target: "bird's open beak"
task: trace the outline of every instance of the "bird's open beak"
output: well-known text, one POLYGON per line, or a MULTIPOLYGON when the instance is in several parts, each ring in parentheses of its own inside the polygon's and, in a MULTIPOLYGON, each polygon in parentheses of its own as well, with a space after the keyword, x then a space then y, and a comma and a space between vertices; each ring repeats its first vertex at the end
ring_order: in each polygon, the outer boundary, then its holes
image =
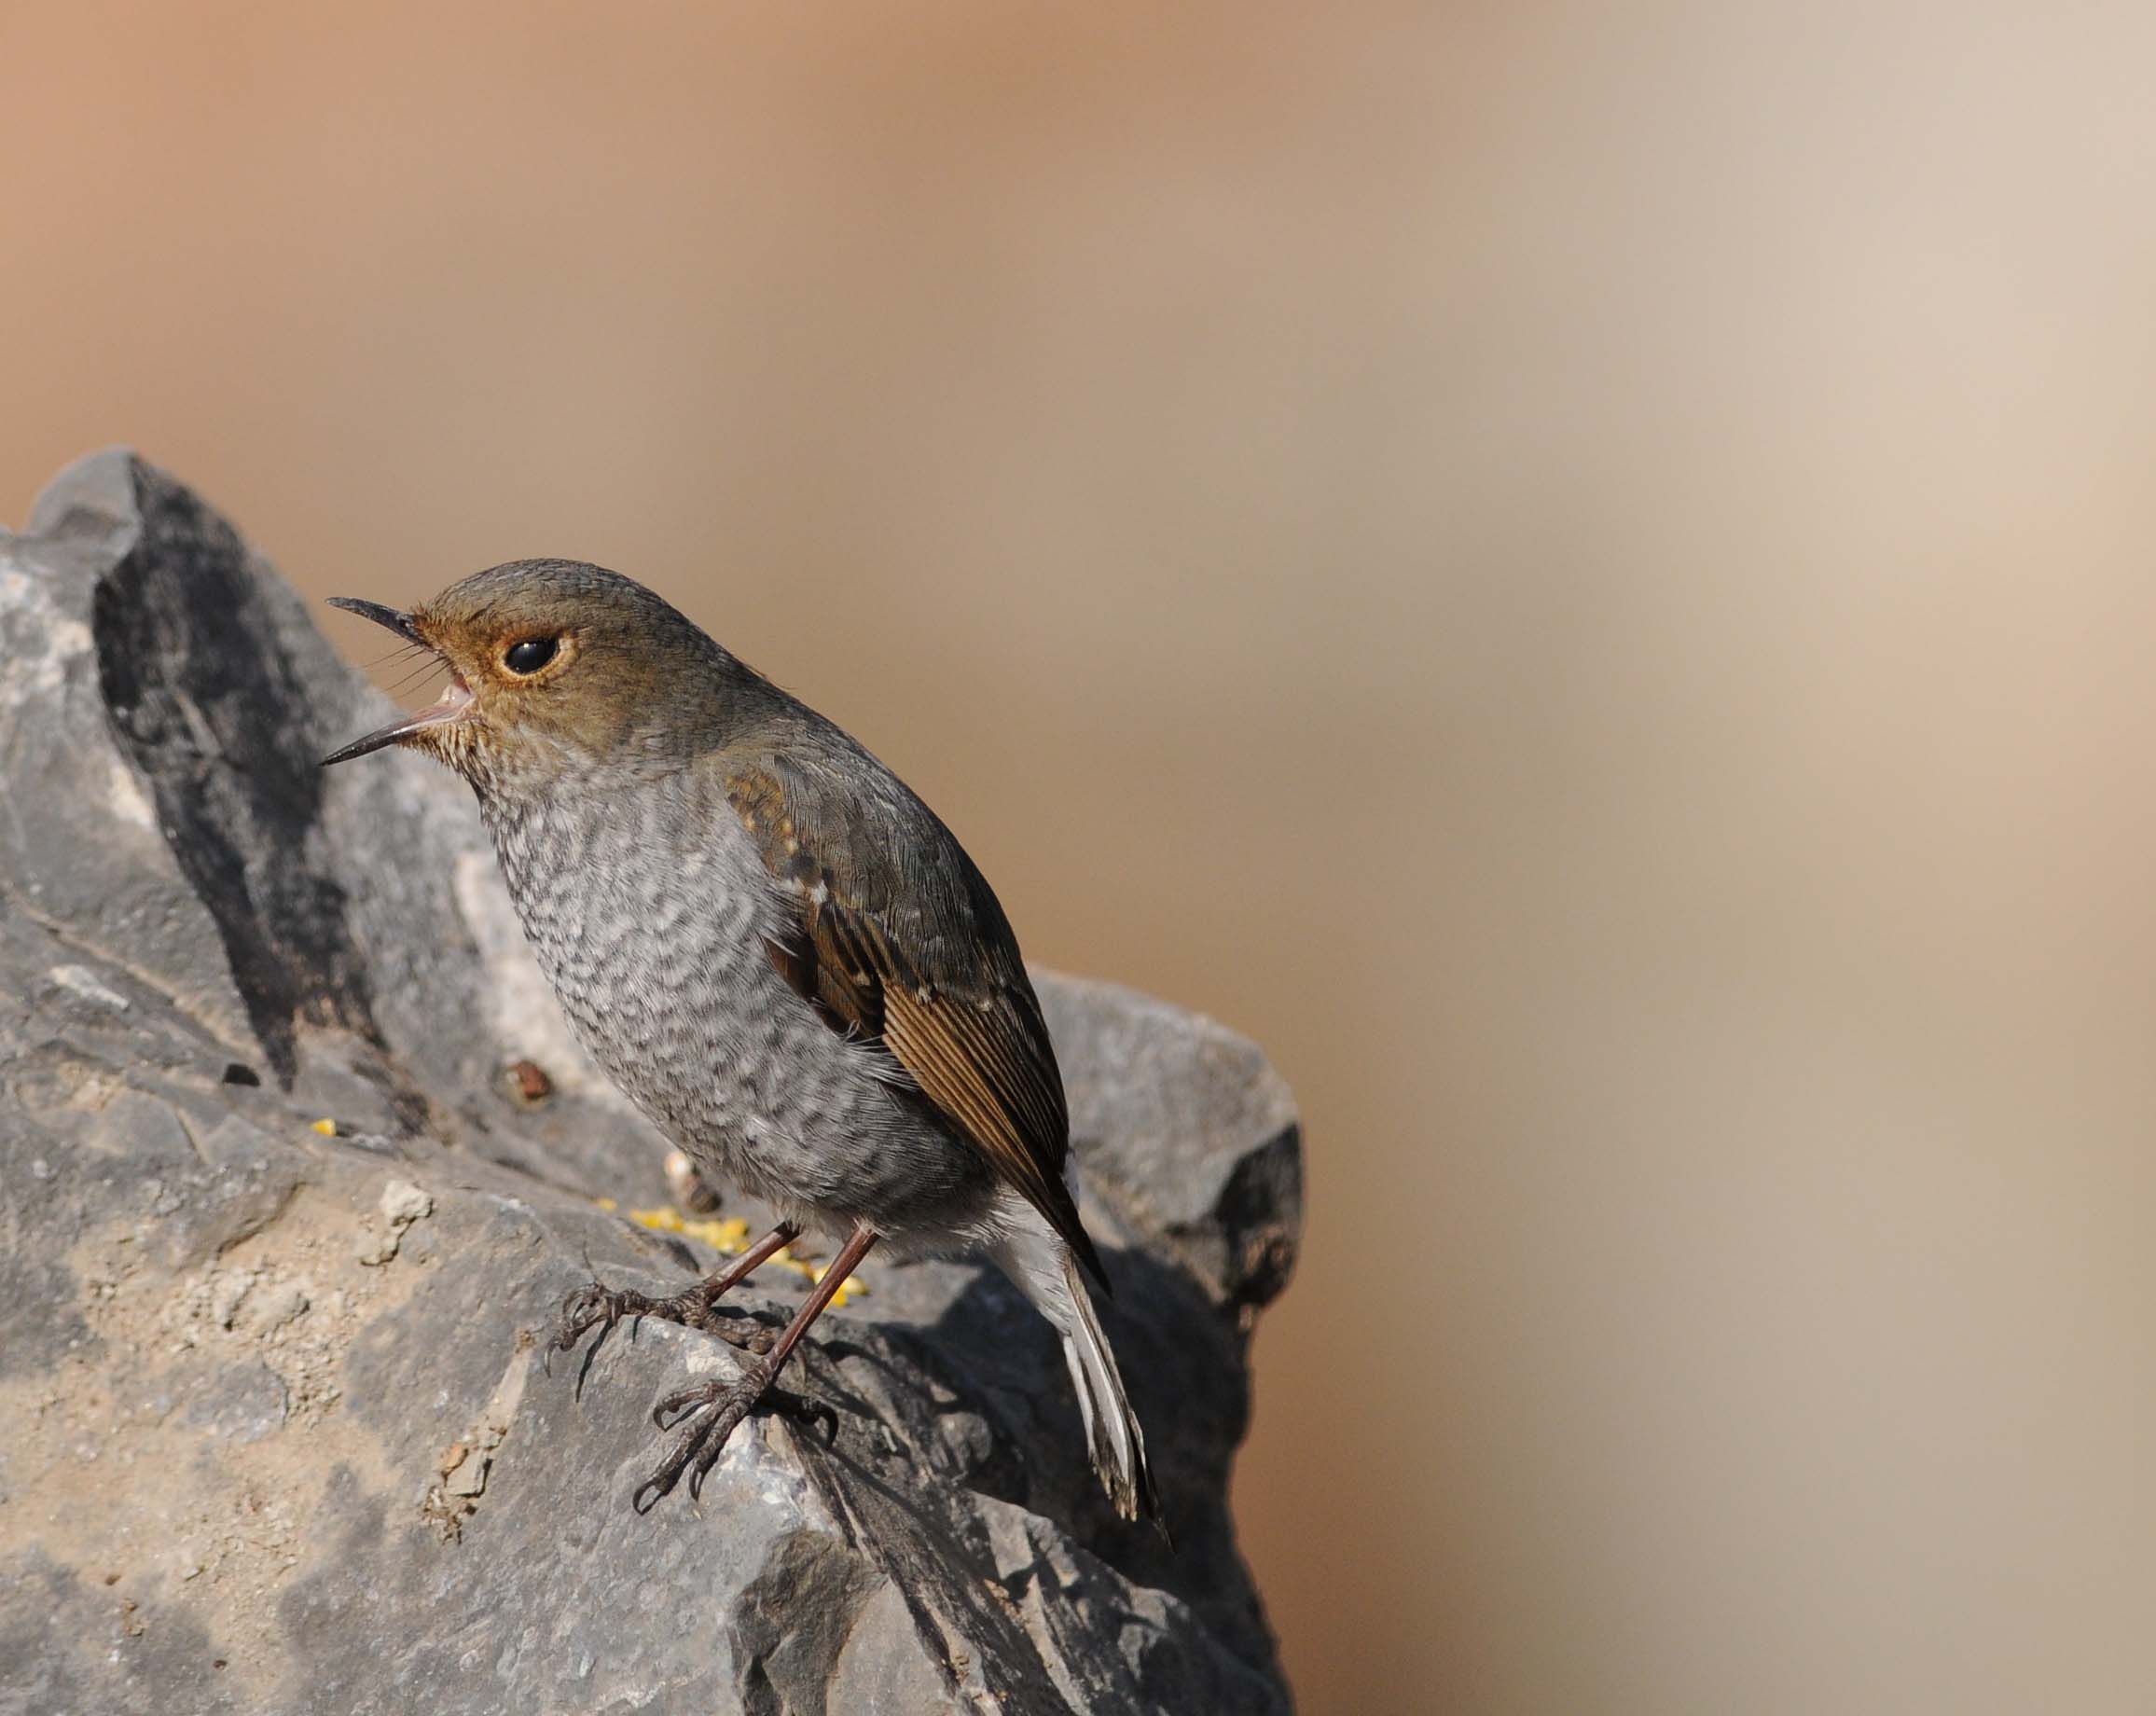
MULTIPOLYGON (((471 694, 463 678, 452 671, 451 681, 435 704, 354 740, 324 758, 321 766, 326 767, 351 759, 403 740, 416 733, 454 721, 464 713, 472 702, 471 694)), ((333 598, 329 604, 370 619, 410 642, 432 648, 408 614, 375 602, 355 599, 333 598)))

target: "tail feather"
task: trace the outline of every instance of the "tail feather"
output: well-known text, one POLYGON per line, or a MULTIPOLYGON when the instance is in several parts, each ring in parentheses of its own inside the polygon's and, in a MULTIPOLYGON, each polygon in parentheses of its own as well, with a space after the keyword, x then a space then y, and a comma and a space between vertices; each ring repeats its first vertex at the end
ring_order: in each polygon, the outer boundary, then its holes
POLYGON ((1150 1519, 1167 1535, 1145 1450, 1143 1432, 1126 1396, 1113 1354, 1099 1322, 1077 1259, 1069 1245, 1036 1214, 1020 1211, 991 1252, 1006 1273, 1057 1330, 1078 1400, 1092 1464, 1119 1515, 1131 1519, 1150 1519))
POLYGON ((1067 1254, 1062 1266, 1076 1316, 1063 1335, 1064 1354, 1074 1382, 1095 1469, 1119 1514, 1127 1519, 1151 1519, 1164 1528, 1146 1454, 1142 1429, 1127 1400, 1117 1365, 1073 1258, 1067 1254))

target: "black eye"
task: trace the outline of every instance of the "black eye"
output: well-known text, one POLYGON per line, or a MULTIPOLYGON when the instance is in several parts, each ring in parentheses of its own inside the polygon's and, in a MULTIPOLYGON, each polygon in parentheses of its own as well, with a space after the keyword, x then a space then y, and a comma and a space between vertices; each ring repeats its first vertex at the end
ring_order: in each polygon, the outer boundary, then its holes
POLYGON ((558 650, 558 640, 551 638, 523 640, 510 645, 504 654, 504 665, 512 672, 518 675, 535 674, 555 657, 558 650))

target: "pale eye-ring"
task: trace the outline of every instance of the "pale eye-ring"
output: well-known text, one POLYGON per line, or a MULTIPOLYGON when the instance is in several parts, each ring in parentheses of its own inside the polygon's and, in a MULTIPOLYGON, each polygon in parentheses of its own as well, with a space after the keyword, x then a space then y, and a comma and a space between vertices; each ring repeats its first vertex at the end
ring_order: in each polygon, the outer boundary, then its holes
POLYGON ((511 672, 519 676, 535 674, 553 660, 558 651, 559 642, 553 638, 533 638, 521 640, 509 645, 503 655, 503 664, 511 672))

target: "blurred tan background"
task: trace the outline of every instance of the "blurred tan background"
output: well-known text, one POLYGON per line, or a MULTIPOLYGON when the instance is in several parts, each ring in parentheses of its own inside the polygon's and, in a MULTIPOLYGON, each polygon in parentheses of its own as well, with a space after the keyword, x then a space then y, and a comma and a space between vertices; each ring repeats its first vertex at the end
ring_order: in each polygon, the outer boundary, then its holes
POLYGON ((2156 1699, 2156 1314, 2149 657, 2156 634, 2156 7, 1578 7, 439 6, 94 5, 0 4, 0 519, 78 452, 126 439, 206 492, 308 589, 408 600, 505 557, 580 554, 638 574, 869 741, 943 810, 995 879, 1034 957, 1174 996, 1262 1039, 1297 1087, 1308 1121, 1310 1215, 1303 1272, 1261 1333, 1259 1415, 1237 1488, 1247 1541, 1306 1707, 1315 1711, 2147 1710, 2156 1699))

